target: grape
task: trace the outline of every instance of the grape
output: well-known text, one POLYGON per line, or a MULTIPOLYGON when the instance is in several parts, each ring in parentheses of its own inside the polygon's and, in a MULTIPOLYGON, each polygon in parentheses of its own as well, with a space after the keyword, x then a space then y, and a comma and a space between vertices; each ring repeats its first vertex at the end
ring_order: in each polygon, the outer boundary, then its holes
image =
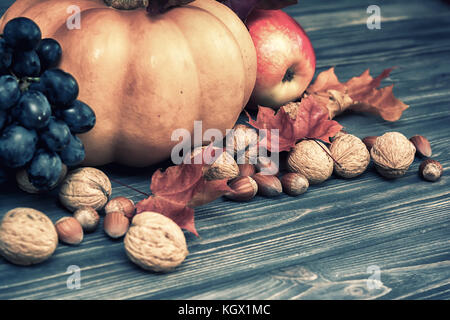
POLYGON ((6 44, 5 40, 2 38, 0 38, 0 74, 8 74, 8 69, 10 66, 12 62, 12 51, 6 44))
POLYGON ((30 51, 21 51, 15 52, 13 56, 13 60, 11 68, 13 73, 19 78, 24 77, 35 77, 39 76, 41 68, 40 65, 40 61, 37 53, 33 50, 30 51))
POLYGON ((60 109, 56 110, 56 115, 65 122, 66 122, 70 129, 72 133, 84 133, 90 130, 94 127, 96 121, 96 117, 94 111, 86 104, 79 100, 75 100, 67 109, 60 109))
POLYGON ((59 43, 55 40, 50 38, 46 38, 41 41, 36 51, 40 59, 41 65, 41 70, 43 71, 57 66, 61 58, 62 54, 62 49, 59 43))
POLYGON ((56 153, 42 149, 38 149, 35 154, 30 164, 27 169, 28 178, 33 186, 41 190, 48 190, 52 186, 56 184, 60 176, 62 169, 62 163, 60 157, 56 153))
POLYGON ((8 75, 0 76, 0 110, 4 110, 8 109, 16 104, 20 97, 20 91, 18 81, 12 76, 8 75))
POLYGON ((55 106, 60 107, 65 107, 71 104, 77 97, 79 92, 79 88, 77 83, 74 77, 68 73, 65 72, 60 69, 49 69, 44 72, 41 77, 41 81, 45 88, 45 93, 50 103, 55 106))
POLYGON ((8 181, 8 173, 5 168, 0 167, 0 185, 8 181))
POLYGON ((36 82, 32 81, 27 88, 29 90, 39 91, 43 93, 45 93, 45 88, 41 81, 36 82))
POLYGON ((38 45, 41 39, 41 32, 37 24, 31 20, 27 18, 23 17, 19 17, 11 20, 5 25, 3 32, 3 36, 7 45, 14 49, 24 50, 26 51, 35 49, 38 45))
POLYGON ((85 150, 83 145, 81 141, 77 136, 71 135, 71 137, 69 145, 60 152, 60 155, 62 162, 68 166, 75 166, 79 164, 84 160, 85 156, 85 150))
POLYGON ((14 107, 12 112, 14 117, 18 120, 20 124, 30 129, 39 129, 43 128, 47 126, 50 120, 51 112, 51 107, 49 103, 44 94, 38 91, 28 90, 22 94, 16 107, 14 107))
POLYGON ((34 154, 38 140, 37 134, 34 130, 30 130, 18 125, 11 125, 6 127, 0 137, 0 163, 11 168, 15 168, 23 166, 31 160, 34 154))
POLYGON ((40 137, 49 150, 57 152, 62 150, 70 144, 71 134, 70 129, 66 123, 62 121, 52 117, 47 127, 41 132, 40 137))
POLYGON ((7 122, 8 118, 8 114, 4 110, 0 110, 0 131, 7 122))

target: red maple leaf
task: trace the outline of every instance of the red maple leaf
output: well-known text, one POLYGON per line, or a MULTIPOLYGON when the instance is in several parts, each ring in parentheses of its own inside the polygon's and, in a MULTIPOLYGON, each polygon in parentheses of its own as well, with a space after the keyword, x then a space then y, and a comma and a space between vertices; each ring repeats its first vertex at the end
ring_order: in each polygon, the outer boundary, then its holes
POLYGON ((280 108, 276 114, 274 110, 268 108, 259 106, 256 122, 247 114, 249 118, 249 124, 258 129, 267 129, 267 131, 263 131, 262 137, 260 143, 268 149, 273 152, 289 151, 300 140, 305 138, 318 139, 328 142, 330 137, 332 137, 343 128, 338 122, 329 119, 328 112, 317 103, 314 97, 310 96, 303 99, 297 103, 290 103, 280 108), (278 147, 272 144, 274 135, 278 135, 278 147), (278 134, 273 130, 278 130, 278 134))
POLYGON ((136 204, 137 214, 146 211, 151 211, 158 212, 170 218, 182 228, 187 230, 198 236, 195 226, 194 219, 194 209, 192 208, 211 202, 226 193, 231 191, 227 184, 227 179, 207 181, 203 176, 207 164, 184 164, 169 167, 164 171, 158 170, 153 174, 150 187, 152 195, 136 204))

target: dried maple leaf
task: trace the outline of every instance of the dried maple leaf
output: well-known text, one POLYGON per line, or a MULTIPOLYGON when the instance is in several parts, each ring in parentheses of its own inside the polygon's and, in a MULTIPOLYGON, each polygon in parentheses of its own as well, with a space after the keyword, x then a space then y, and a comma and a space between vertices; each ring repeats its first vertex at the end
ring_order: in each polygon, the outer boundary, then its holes
POLYGON ((350 110, 358 112, 367 112, 379 115, 385 120, 390 121, 396 121, 401 117, 402 112, 409 107, 394 96, 392 91, 393 85, 388 86, 383 88, 379 88, 381 82, 384 78, 388 77, 392 69, 386 69, 376 78, 371 77, 368 69, 358 77, 355 77, 344 83, 339 82, 333 67, 328 70, 320 73, 314 83, 308 87, 304 96, 313 96, 321 107, 327 110, 331 119, 338 115, 346 110, 350 110))
POLYGON ((289 151, 300 140, 305 138, 318 139, 329 142, 329 138, 333 136, 343 128, 338 122, 329 119, 328 111, 318 105, 314 97, 310 96, 301 100, 301 102, 292 102, 280 108, 276 114, 271 108, 259 107, 256 121, 252 119, 248 113, 249 120, 249 124, 258 129, 267 129, 260 143, 268 149, 273 152, 289 151), (271 144, 272 136, 277 133, 270 131, 273 129, 278 129, 278 147, 271 144))
POLYGON ((194 210, 193 208, 210 202, 231 191, 227 184, 227 179, 208 181, 203 177, 204 168, 207 164, 184 164, 168 167, 165 171, 158 170, 153 174, 150 188, 153 194, 150 197, 141 201, 136 205, 137 213, 148 211, 153 211, 161 213, 170 218, 181 227, 193 233, 198 236, 194 222, 194 210))

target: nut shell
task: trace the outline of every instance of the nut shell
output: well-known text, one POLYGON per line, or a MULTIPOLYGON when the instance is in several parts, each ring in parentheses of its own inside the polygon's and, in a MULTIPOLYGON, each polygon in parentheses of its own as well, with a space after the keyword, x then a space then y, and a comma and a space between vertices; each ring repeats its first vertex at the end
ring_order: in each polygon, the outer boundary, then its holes
POLYGON ((282 186, 280 181, 276 176, 272 175, 265 175, 261 173, 256 174, 251 177, 256 181, 258 188, 258 194, 259 194, 266 197, 274 197, 279 196, 282 192, 282 186))
POLYGON ((370 155, 365 144, 356 136, 349 134, 345 134, 334 140, 330 147, 331 154, 338 164, 334 163, 334 172, 339 176, 346 178, 352 178, 358 176, 364 172, 370 163, 370 155))
POLYGON ((83 167, 70 172, 61 184, 59 195, 60 202, 69 210, 73 212, 78 209, 87 206, 94 208, 96 210, 102 209, 108 201, 112 191, 111 183, 108 177, 101 171, 97 169, 89 167, 83 167))
POLYGON ((288 173, 284 175, 283 175, 281 179, 280 179, 283 189, 283 191, 287 194, 292 196, 296 196, 305 193, 309 187, 309 183, 307 179, 302 174, 296 173, 288 173))
POLYGON ((111 212, 107 214, 106 215, 104 219, 104 230, 107 234, 109 236, 112 238, 119 238, 125 235, 128 230, 129 226, 129 219, 121 212, 111 212))
POLYGON ((250 160, 252 157, 256 159, 257 154, 258 134, 255 129, 242 124, 237 124, 233 129, 228 135, 226 140, 227 144, 227 150, 232 149, 237 160, 238 164, 249 163, 254 163, 250 160))
MULTIPOLYGON (((37 194, 47 192, 38 189, 32 185, 32 184, 29 180, 28 173, 27 175, 26 169, 21 169, 17 171, 16 175, 16 179, 17 185, 21 190, 31 194, 37 194)), ((68 171, 67 166, 63 164, 62 166, 62 170, 59 178, 57 182, 53 185, 49 187, 49 191, 55 188, 63 181, 66 176, 68 171)))
POLYGON ((79 209, 77 209, 74 213, 74 217, 81 225, 83 229, 83 231, 88 233, 91 232, 95 231, 99 223, 100 218, 99 215, 96 210, 90 207, 83 207, 79 209))
MULTIPOLYGON (((212 180, 231 179, 237 177, 239 174, 239 168, 236 162, 232 156, 227 152, 223 151, 212 164, 209 165, 203 175, 205 179, 210 181, 212 180)), ((191 159, 199 156, 201 151, 205 150, 206 146, 205 146, 194 149, 191 154, 191 159)), ((214 150, 220 151, 220 148, 215 147, 214 150)))
POLYGON ((301 140, 290 152, 287 161, 288 170, 291 172, 295 172, 300 173, 306 177, 310 184, 318 184, 328 179, 332 175, 334 164, 333 166, 333 161, 329 154, 327 153, 328 149, 324 144, 318 141, 310 140, 301 140))
POLYGON ((404 175, 414 160, 416 149, 412 143, 402 134, 398 132, 389 132, 377 138, 370 152, 376 168, 381 175, 387 178, 396 178, 404 175))
POLYGON ((443 173, 443 167, 438 161, 431 159, 427 159, 421 163, 419 167, 419 171, 421 175, 425 180, 433 182, 439 180, 443 173))
POLYGON ((56 222, 55 225, 59 240, 67 244, 76 245, 82 242, 83 238, 83 230, 81 225, 78 220, 73 217, 63 217, 56 222))
POLYGON ((107 203, 104 209, 105 213, 107 214, 111 212, 120 212, 124 214, 128 219, 130 219, 134 216, 135 212, 135 205, 133 201, 132 200, 122 196, 120 196, 112 199, 107 203))
POLYGON ((416 149, 416 153, 421 156, 424 157, 429 157, 432 155, 432 151, 430 143, 424 136, 419 135, 415 135, 409 139, 414 145, 416 149))
POLYGON ((183 232, 177 224, 170 219, 158 213, 152 212, 143 212, 135 216, 132 221, 132 224, 125 237, 124 242, 126 253, 130 260, 142 268, 148 270, 159 272, 167 272, 172 270, 184 261, 188 253, 185 236, 183 232))
POLYGON ((229 187, 231 188, 233 192, 225 194, 225 197, 231 200, 238 201, 248 201, 255 197, 258 190, 258 186, 254 179, 249 176, 241 176, 234 179, 229 183, 229 187))
POLYGON ((0 228, 0 254, 7 260, 15 264, 22 265, 29 265, 39 263, 47 259, 52 255, 56 248, 58 243, 58 237, 54 226, 51 220, 43 213, 34 209, 28 208, 16 208, 7 212, 3 218, 0 228))
POLYGON ((252 164, 240 164, 238 165, 239 169, 239 175, 242 176, 251 176, 255 174, 256 173, 256 169, 254 165, 252 164))

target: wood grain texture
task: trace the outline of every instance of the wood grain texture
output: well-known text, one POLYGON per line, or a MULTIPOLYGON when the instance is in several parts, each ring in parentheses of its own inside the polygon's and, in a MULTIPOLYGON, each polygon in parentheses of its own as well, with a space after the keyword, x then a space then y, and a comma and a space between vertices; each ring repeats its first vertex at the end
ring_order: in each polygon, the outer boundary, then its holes
MULTIPOLYGON (((275 199, 259 198, 245 205, 221 199, 196 210, 196 221, 199 238, 186 233, 190 253, 184 263, 173 273, 157 274, 144 271, 132 264, 125 255, 122 240, 109 240, 100 227, 95 233, 87 235, 80 246, 59 245, 55 253, 47 262, 31 267, 18 267, 0 259, 0 299, 450 299, 450 180, 448 172, 436 183, 424 182, 417 174, 420 159, 416 159, 404 178, 391 181, 379 177, 372 165, 362 176, 349 180, 334 177, 322 184, 312 187, 300 197, 281 196, 275 199), (81 267, 81 289, 67 289, 67 268, 72 265, 81 267), (368 285, 374 266, 379 269, 381 283, 371 290, 368 285)), ((380 31, 366 28, 367 8, 372 2, 363 0, 319 1, 305 0, 286 10, 302 24, 310 36, 317 54, 318 72, 335 65, 339 79, 347 80, 369 68, 374 75, 391 66, 398 66, 382 85, 395 84, 394 93, 410 106, 398 122, 390 123, 369 115, 347 114, 336 118, 349 132, 361 137, 381 134, 387 131, 399 131, 408 136, 421 133, 431 141, 434 157, 446 168, 450 167, 449 143, 450 121, 450 6, 443 1, 395 0, 380 4, 382 19, 380 31)), ((53 221, 69 214, 57 203, 56 192, 46 195, 26 195, 13 186, 0 188, 0 218, 10 209, 19 206, 29 206, 46 212, 53 221)), ((103 168, 111 177, 147 193, 151 175, 158 166, 139 170, 112 165, 103 168)), ((139 202, 144 196, 113 181, 113 196, 123 195, 139 202)), ((1 1, 1 14, 14 1, 1 1)), ((241 115, 240 123, 247 119, 241 115)))

